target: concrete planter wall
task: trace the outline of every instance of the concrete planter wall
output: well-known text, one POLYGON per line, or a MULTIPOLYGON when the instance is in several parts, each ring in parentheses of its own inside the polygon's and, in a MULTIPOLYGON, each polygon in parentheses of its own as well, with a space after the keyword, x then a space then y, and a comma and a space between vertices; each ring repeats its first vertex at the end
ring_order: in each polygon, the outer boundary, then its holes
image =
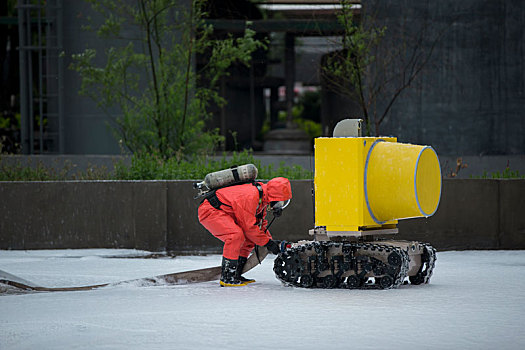
MULTIPOLYGON (((197 221, 198 200, 193 199, 192 181, 72 181, 68 182, 0 182, 0 249, 115 248, 133 248, 153 251, 196 252, 220 252, 222 243, 209 234, 197 221)), ((440 250, 459 249, 525 249, 525 180, 444 180, 440 207, 432 218, 400 221, 398 239, 412 239, 430 242, 440 250)), ((295 241, 309 238, 308 231, 314 224, 313 216, 312 181, 308 180, 292 181, 293 201, 281 218, 277 219, 270 230, 274 238, 295 241)))
POLYGON ((442 196, 439 208, 435 215, 427 219, 413 219, 400 222, 400 238, 427 241, 442 250, 463 249, 525 249, 525 180, 520 179, 510 180, 444 180, 443 185, 442 196))

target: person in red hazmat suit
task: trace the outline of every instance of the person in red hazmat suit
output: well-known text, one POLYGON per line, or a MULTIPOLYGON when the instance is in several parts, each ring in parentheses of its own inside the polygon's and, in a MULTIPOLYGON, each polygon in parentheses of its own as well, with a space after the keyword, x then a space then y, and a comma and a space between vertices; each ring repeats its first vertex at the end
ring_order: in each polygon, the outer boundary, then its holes
POLYGON ((255 245, 264 246, 274 254, 278 254, 280 250, 279 244, 275 242, 267 228, 266 212, 268 208, 279 213, 289 202, 292 196, 290 181, 280 176, 269 181, 265 184, 257 182, 227 187, 216 190, 215 195, 204 200, 198 208, 198 214, 199 222, 214 236, 224 242, 221 277, 220 286, 228 287, 243 286, 256 281, 244 278, 241 274, 248 257, 255 245))

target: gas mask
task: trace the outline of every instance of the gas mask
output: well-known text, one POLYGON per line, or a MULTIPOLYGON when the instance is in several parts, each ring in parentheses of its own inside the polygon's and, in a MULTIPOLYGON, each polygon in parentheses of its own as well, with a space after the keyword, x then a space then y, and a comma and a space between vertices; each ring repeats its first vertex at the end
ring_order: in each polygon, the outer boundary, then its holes
POLYGON ((289 199, 285 201, 274 201, 270 202, 269 207, 271 209, 274 216, 277 217, 281 216, 283 210, 289 205, 290 201, 290 199, 289 199))

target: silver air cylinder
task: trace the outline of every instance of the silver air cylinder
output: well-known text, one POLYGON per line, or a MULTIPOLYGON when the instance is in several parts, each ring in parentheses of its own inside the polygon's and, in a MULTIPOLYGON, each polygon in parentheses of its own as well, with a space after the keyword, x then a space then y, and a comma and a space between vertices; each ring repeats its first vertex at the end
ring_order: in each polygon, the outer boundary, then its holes
POLYGON ((257 178, 258 170, 254 164, 250 164, 243 165, 207 174, 202 182, 194 185, 194 187, 201 189, 205 187, 210 190, 239 183, 248 182, 254 181, 257 178))

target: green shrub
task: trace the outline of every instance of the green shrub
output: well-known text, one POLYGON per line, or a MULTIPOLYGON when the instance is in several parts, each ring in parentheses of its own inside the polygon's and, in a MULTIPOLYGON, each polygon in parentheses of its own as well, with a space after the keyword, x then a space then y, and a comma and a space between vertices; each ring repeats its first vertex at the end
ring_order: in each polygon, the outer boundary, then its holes
POLYGON ((206 1, 148 0, 127 1, 101 0, 86 0, 98 14, 102 22, 91 20, 85 28, 94 31, 101 40, 111 39, 112 46, 103 52, 88 47, 82 53, 73 54, 70 68, 78 72, 81 78, 80 93, 93 99, 101 109, 112 115, 111 111, 118 107, 114 128, 117 139, 131 153, 140 152, 158 154, 165 159, 172 157, 188 159, 195 154, 206 154, 214 150, 223 139, 217 130, 207 130, 205 123, 210 116, 209 105, 223 106, 227 101, 217 92, 221 77, 229 75, 229 67, 235 64, 250 65, 252 51, 266 48, 266 43, 255 38, 256 32, 247 27, 241 36, 225 35, 220 37, 206 21, 206 1), (198 56, 208 57, 206 61, 196 63, 198 56))
POLYGON ((100 167, 89 165, 87 170, 83 172, 79 171, 75 172, 74 166, 70 161, 66 161, 62 164, 55 162, 54 166, 50 167, 45 166, 40 160, 34 165, 30 159, 28 165, 23 165, 19 162, 13 165, 5 163, 0 154, 0 181, 55 181, 78 180, 104 180, 111 179, 114 177, 106 166, 100 167))
POLYGON ((115 179, 140 180, 147 180, 162 179, 166 180, 175 179, 203 179, 206 174, 223 169, 229 168, 235 165, 240 165, 250 163, 254 164, 259 170, 258 178, 263 179, 269 179, 274 177, 281 176, 291 179, 313 179, 313 173, 304 169, 299 166, 285 166, 283 162, 276 170, 272 165, 262 166, 260 161, 255 159, 250 151, 245 151, 241 152, 235 152, 228 158, 225 153, 220 159, 215 159, 204 157, 198 157, 190 161, 183 160, 178 162, 173 158, 164 160, 157 156, 152 155, 134 156, 130 168, 121 163, 116 166, 115 179))
POLYGON ((183 160, 177 161, 175 157, 166 159, 159 155, 144 154, 132 156, 131 165, 126 165, 121 161, 116 163, 112 171, 104 166, 100 167, 91 166, 85 171, 75 171, 74 166, 68 161, 61 166, 57 164, 53 167, 46 167, 41 162, 27 166, 19 164, 10 165, 3 161, 0 155, 0 181, 55 181, 78 180, 194 180, 203 179, 208 173, 238 165, 253 163, 259 170, 258 179, 269 179, 274 177, 281 176, 291 179, 313 179, 313 173, 299 166, 286 166, 283 162, 276 168, 272 165, 262 166, 260 161, 255 159, 250 151, 234 152, 230 157, 225 154, 219 159, 207 157, 197 157, 191 160, 183 160))
POLYGON ((507 167, 501 172, 497 171, 489 174, 486 170, 485 170, 481 176, 472 176, 471 174, 471 178, 478 179, 525 179, 525 175, 521 175, 518 170, 513 171, 508 167, 507 167))

